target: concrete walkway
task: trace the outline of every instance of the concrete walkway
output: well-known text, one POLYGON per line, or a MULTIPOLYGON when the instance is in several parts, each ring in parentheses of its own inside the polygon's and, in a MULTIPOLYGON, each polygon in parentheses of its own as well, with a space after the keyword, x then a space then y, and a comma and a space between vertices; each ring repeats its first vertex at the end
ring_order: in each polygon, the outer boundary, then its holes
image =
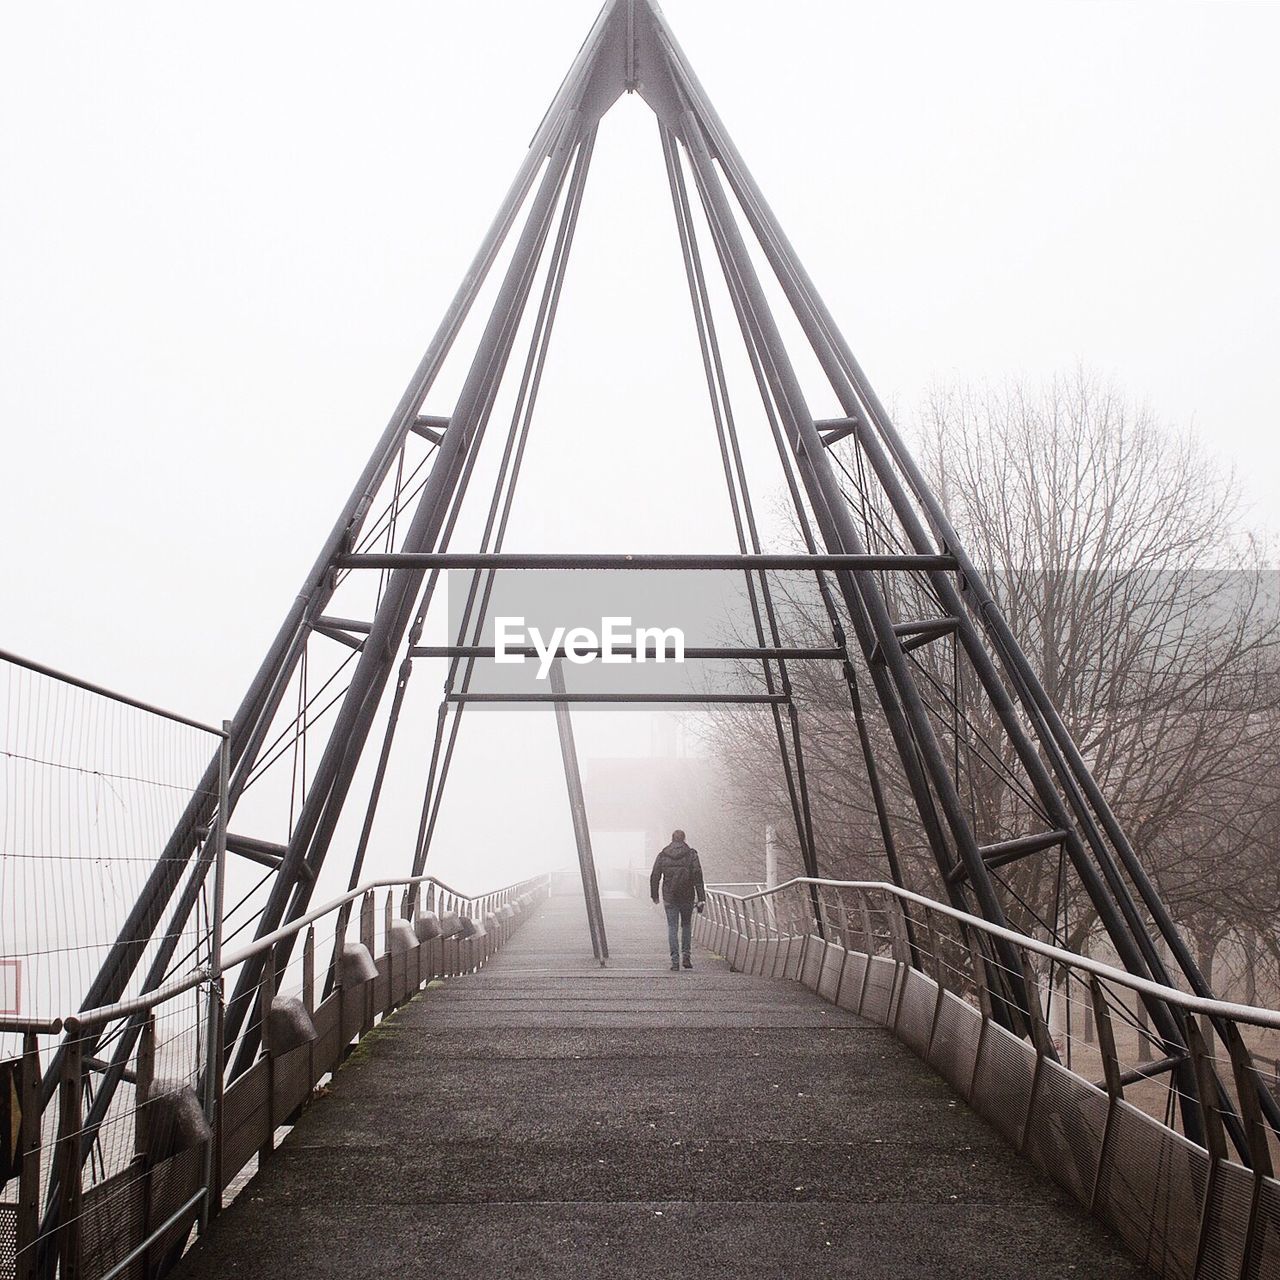
POLYGON ((368 1038, 267 1164, 177 1271, 184 1280, 224 1277, 626 1277, 848 1277, 1118 1280, 1147 1274, 1055 1187, 1012 1152, 942 1081, 890 1035, 822 1002, 799 985, 730 973, 722 960, 696 953, 694 972, 668 973, 663 918, 658 909, 629 899, 604 902, 613 958, 603 971, 590 960, 584 913, 572 899, 552 899, 483 972, 430 989, 368 1038))

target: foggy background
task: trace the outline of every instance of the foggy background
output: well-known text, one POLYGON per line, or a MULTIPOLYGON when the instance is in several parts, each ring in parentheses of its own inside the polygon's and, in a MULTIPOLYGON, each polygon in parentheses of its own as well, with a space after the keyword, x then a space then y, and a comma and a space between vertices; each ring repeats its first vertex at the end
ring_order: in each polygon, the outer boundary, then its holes
MULTIPOLYGON (((0 8, 0 411, 6 551, 0 558, 0 646, 212 722, 230 715, 438 321, 598 6, 587 2, 221 6, 216 13, 160 4, 0 8)), ((1276 157, 1278 8, 1236 4, 790 5, 669 0, 665 14, 871 379, 908 429, 930 389, 951 379, 1045 379, 1079 363, 1117 382, 1240 470, 1252 526, 1275 533, 1280 460, 1273 406, 1280 188, 1276 157)), ((507 549, 513 550, 730 551, 732 536, 652 112, 627 97, 603 121, 507 549)), ((430 869, 473 890, 574 856, 551 709, 467 717, 430 869)), ((375 839, 369 873, 403 873, 420 796, 413 791, 443 669, 425 664, 413 680, 417 727, 401 735, 388 820, 375 839)), ((689 751, 692 736, 645 712, 574 715, 585 772, 626 788, 618 759, 689 751)), ((759 507, 768 514, 777 486, 762 433, 743 429, 759 507)), ((447 414, 466 362, 470 325, 425 410, 447 414)), ((713 874, 720 855, 679 812, 654 818, 654 831, 684 822, 713 874)), ((648 824, 597 842, 654 853, 648 824)), ((665 802, 639 786, 650 812, 665 802)))

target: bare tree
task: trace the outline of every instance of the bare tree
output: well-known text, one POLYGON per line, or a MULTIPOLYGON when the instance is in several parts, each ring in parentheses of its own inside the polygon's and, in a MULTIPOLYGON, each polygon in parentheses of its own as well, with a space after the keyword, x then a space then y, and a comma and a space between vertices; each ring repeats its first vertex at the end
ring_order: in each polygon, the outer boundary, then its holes
MULTIPOLYGON (((1023 386, 942 388, 927 403, 918 432, 921 461, 974 560, 985 570, 1016 635, 1207 970, 1226 939, 1236 956, 1280 955, 1275 919, 1280 893, 1276 870, 1277 656, 1280 639, 1273 575, 1265 572, 1265 549, 1242 528, 1238 487, 1189 434, 1170 431, 1114 390, 1078 371, 1035 391, 1023 386)), ((793 674, 805 735, 806 761, 824 865, 836 874, 884 873, 874 854, 880 842, 841 673, 809 663, 793 674)), ((1026 809, 1009 783, 1015 760, 989 705, 967 688, 945 645, 916 658, 938 722, 950 722, 956 769, 983 841, 1020 835, 1026 809)), ((1050 918, 1064 923, 1067 941, 1082 947, 1096 926, 1088 899, 1062 901, 1068 881, 1053 858, 1025 858, 1001 870, 1025 928, 1050 918)), ((905 866, 923 887, 938 885, 884 724, 872 715, 872 736, 905 866)), ((752 781, 741 801, 779 822, 776 792, 763 785, 767 744, 739 727, 719 740, 752 781)), ((829 627, 813 593, 793 586, 785 601, 790 630, 810 642, 829 643, 829 627)), ((856 452, 850 443, 843 463, 867 527, 888 522, 869 487, 859 485, 856 452)), ((1243 980, 1257 981, 1249 959, 1243 980)))

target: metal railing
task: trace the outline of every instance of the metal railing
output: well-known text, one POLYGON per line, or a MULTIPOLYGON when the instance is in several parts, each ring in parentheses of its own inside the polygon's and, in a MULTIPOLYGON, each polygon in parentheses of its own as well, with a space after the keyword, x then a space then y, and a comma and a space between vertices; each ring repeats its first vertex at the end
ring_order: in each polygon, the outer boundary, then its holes
POLYGON ((279 1127, 291 1124, 323 1078, 336 1070, 354 1043, 431 981, 481 969, 548 893, 549 877, 536 876, 481 895, 466 895, 432 876, 370 881, 264 937, 153 990, 109 1005, 41 1018, 6 1017, 0 1030, 21 1035, 18 1202, 0 1216, 0 1280, 59 1276, 95 1280, 150 1280, 180 1258, 194 1224, 203 1227, 220 1210, 224 1191, 251 1161, 271 1154, 279 1127), (262 1049, 252 1066, 234 1079, 224 1078, 232 1047, 221 1039, 224 976, 265 952, 268 956, 252 1025, 262 1049), (84 1052, 141 1019, 141 1034, 124 1072, 110 1112, 91 1126, 86 1120, 90 1081, 108 1065, 84 1052), (336 919, 328 992, 317 997, 317 924, 336 919), (99 1153, 104 1128, 128 1128, 128 1159, 108 1168, 99 1153), (58 1063, 56 1102, 42 1111, 39 1099, 42 1060, 58 1063), (167 1072, 165 1063, 193 1056, 205 1064, 195 1079, 167 1072), (196 1021, 197 1045, 172 1043, 189 1035, 191 1007, 206 1014, 196 1021), (301 955, 277 968, 276 960, 302 934, 301 955), (176 1038, 165 1033, 171 1018, 182 1028, 176 1038), (358 922, 348 925, 348 912, 359 902, 358 922), (375 901, 378 890, 387 890, 381 913, 375 901))
POLYGON ((1194 1279, 1280 1276, 1280 1183, 1272 1175, 1278 1140, 1258 1105, 1260 1089, 1276 1089, 1274 1066, 1280 1011, 1202 998, 1007 929, 891 884, 800 878, 770 889, 739 893, 738 886, 710 886, 707 913, 694 922, 701 943, 724 955, 735 969, 798 980, 829 1001, 892 1030, 1016 1148, 1119 1234, 1131 1250, 1159 1275, 1194 1279), (1166 1043, 1152 1028, 1153 1001, 1175 1010, 1187 1036, 1183 1044, 1166 1043), (1016 950, 1029 981, 1022 982, 1001 965, 998 943, 1016 950))

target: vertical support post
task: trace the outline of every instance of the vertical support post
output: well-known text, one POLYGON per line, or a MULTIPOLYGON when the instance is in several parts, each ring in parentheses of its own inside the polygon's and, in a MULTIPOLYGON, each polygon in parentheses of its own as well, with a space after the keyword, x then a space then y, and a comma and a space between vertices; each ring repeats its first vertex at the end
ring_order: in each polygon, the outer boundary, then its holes
POLYGON ((210 911, 210 977, 206 1015, 206 1052, 204 1070, 203 1104, 211 1135, 205 1155, 204 1180, 206 1191, 199 1213, 199 1232, 203 1236, 211 1219, 219 1213, 221 1205, 222 1099, 223 1093, 223 1019, 224 1013, 222 963, 225 897, 227 815, 229 804, 230 740, 231 721, 225 719, 222 723, 223 735, 219 750, 217 807, 211 837, 214 842, 214 873, 210 911))
POLYGON ((59 1113, 58 1146, 60 1168, 58 1253, 60 1280, 81 1280, 81 1225, 83 1160, 82 1156, 83 1092, 82 1042, 78 1031, 68 1036, 64 1045, 59 1085, 59 1113))
POLYGON ((15 1270, 16 1280, 36 1280, 38 1268, 36 1242, 39 1230, 39 1210, 41 1171, 41 1134, 40 1089, 41 1075, 38 1035, 29 1030, 24 1033, 21 1087, 21 1117, 19 1137, 20 1167, 19 1196, 16 1229, 15 1270))
MULTIPOLYGON (((608 946, 594 861, 569 708, 564 701, 554 703, 558 733, 565 773, 593 951, 596 958, 603 966, 608 958, 608 946)), ((551 664, 550 680, 553 693, 560 697, 566 692, 560 660, 551 664)))

